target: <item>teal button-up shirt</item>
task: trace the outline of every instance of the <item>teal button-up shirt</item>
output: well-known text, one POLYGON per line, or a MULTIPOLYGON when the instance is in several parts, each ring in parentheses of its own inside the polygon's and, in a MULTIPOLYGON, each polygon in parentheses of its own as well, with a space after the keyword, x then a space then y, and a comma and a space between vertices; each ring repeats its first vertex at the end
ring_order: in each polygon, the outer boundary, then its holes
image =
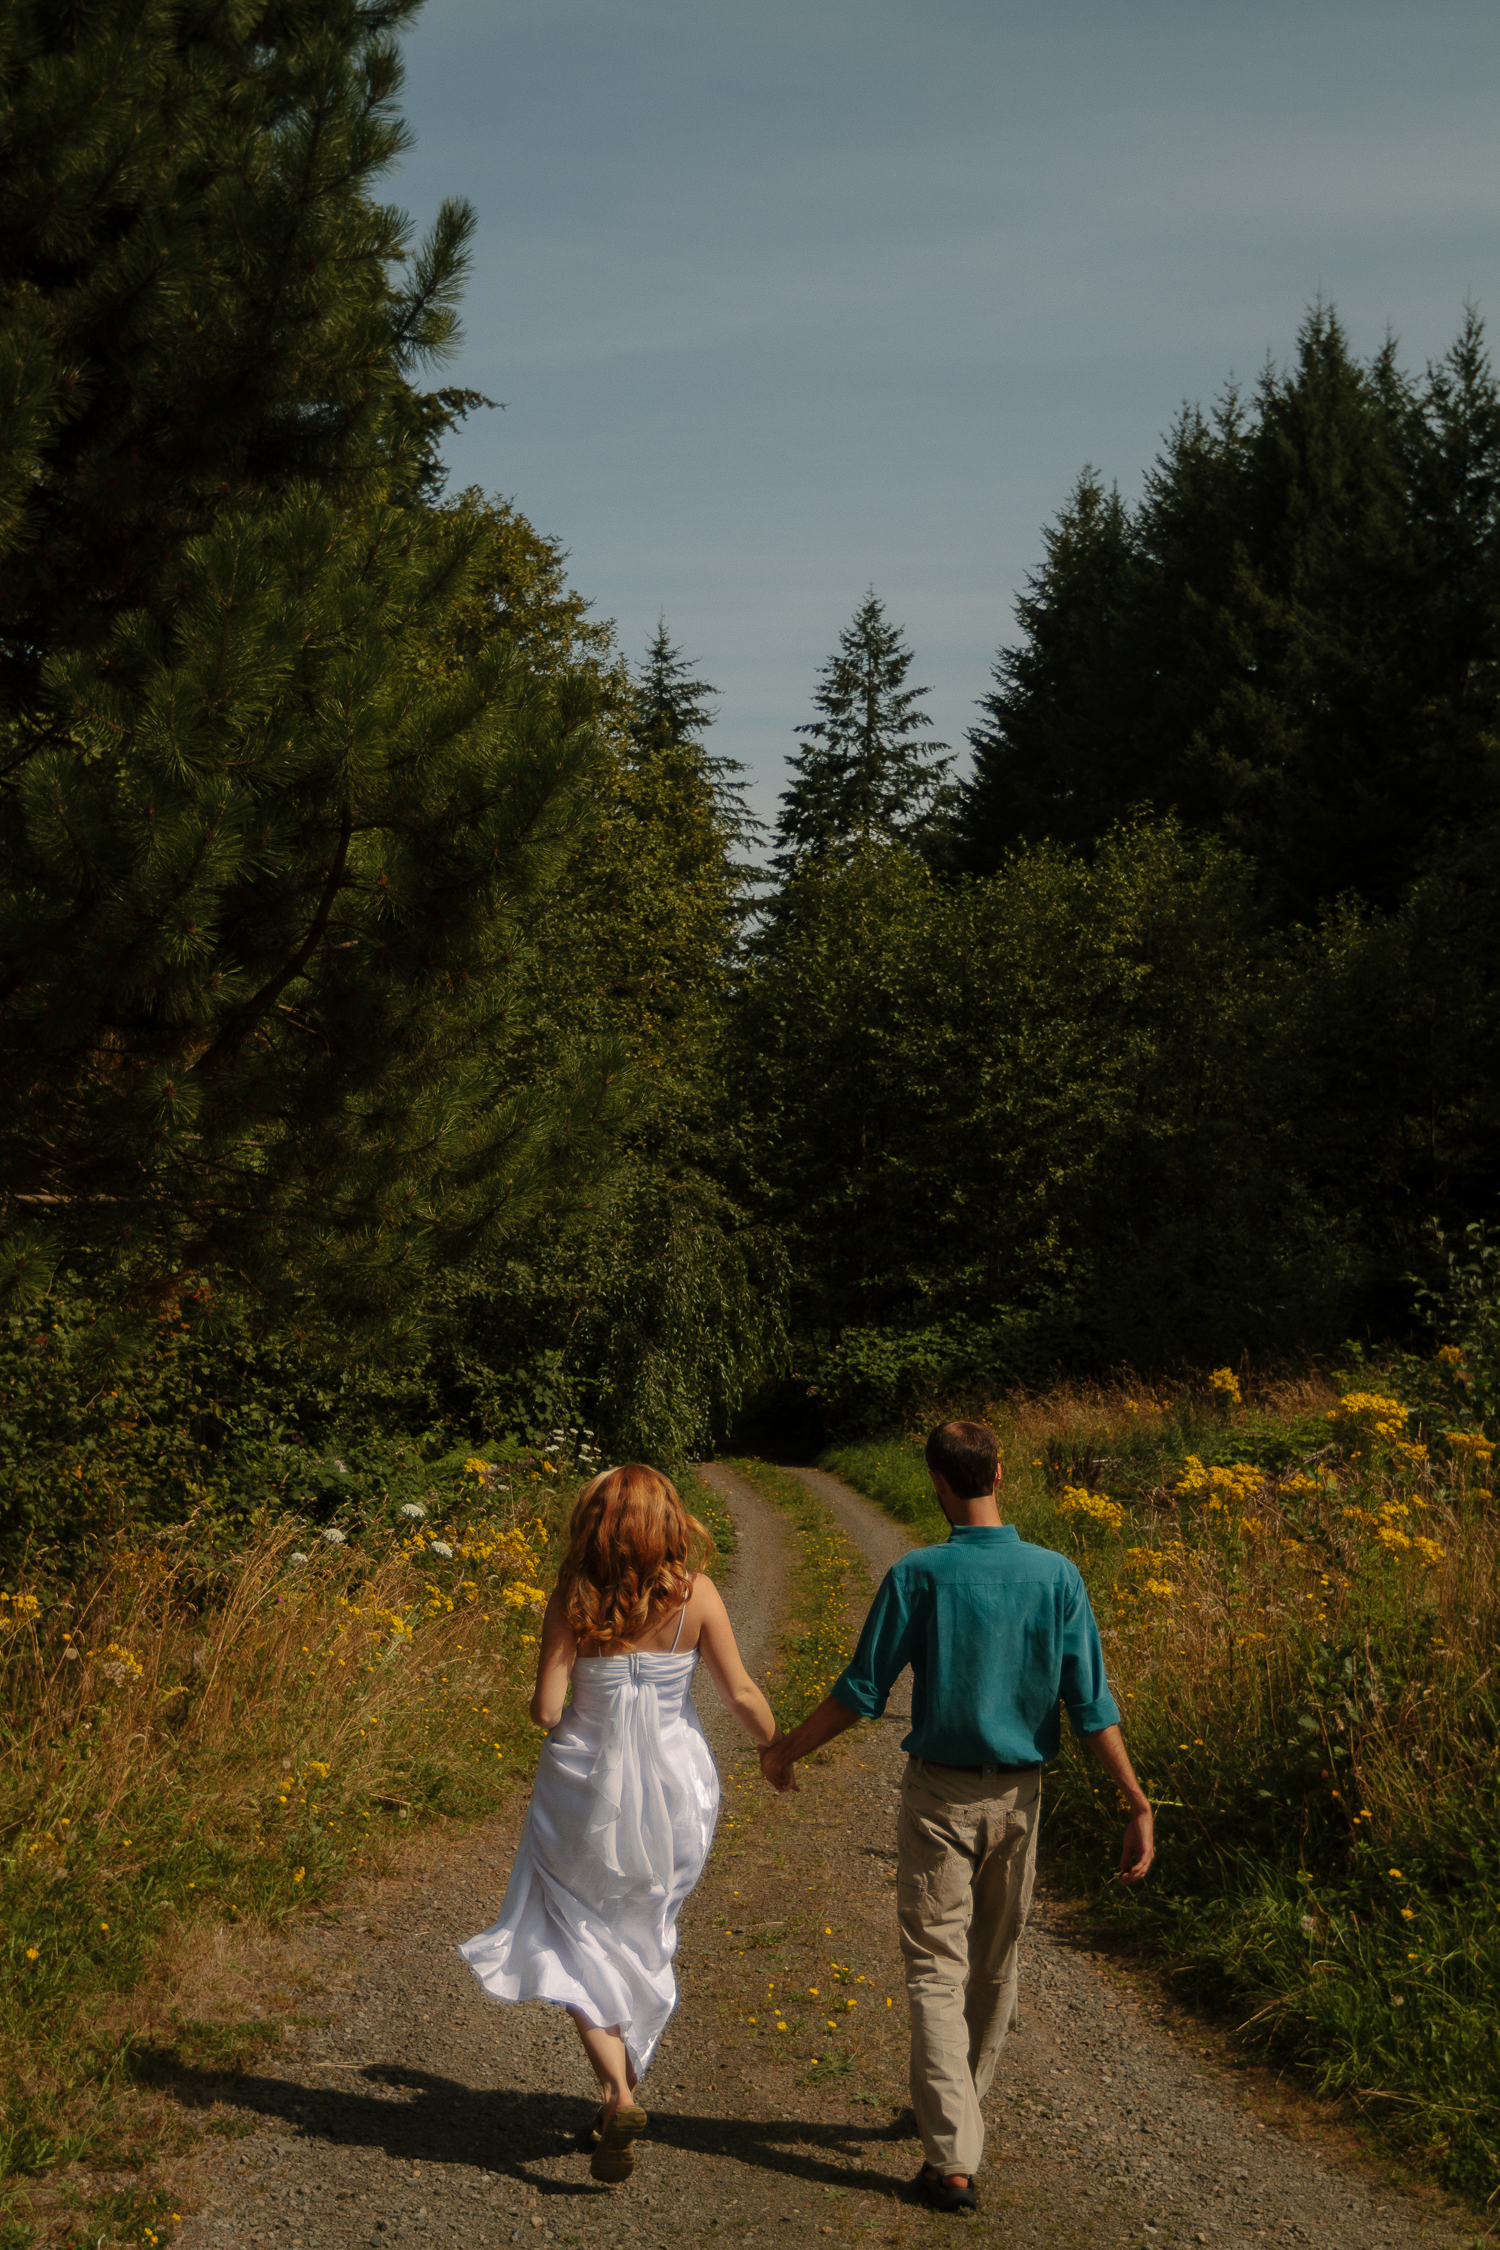
POLYGON ((892 1567, 881 1584, 862 1631, 854 1658, 830 1690, 832 1697, 866 1718, 882 1713, 892 1686, 908 1663, 913 1668, 912 1727, 902 1746, 917 1758, 957 1766, 1036 1766, 1056 1757, 1060 1742, 1059 1701, 1066 1705, 1073 1730, 1081 1736, 1120 1722, 1120 1712, 1109 1691, 1098 1632, 1081 1574, 1065 1556, 1021 1541, 1014 1526, 955 1526, 947 1543, 913 1550, 892 1567))

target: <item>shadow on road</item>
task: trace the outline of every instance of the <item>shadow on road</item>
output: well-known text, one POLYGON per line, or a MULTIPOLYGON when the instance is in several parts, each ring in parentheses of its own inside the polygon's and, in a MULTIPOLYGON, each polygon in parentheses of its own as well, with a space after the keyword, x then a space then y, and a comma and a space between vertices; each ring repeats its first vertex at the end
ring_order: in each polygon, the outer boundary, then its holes
MULTIPOLYGON (((589 2179, 585 2159, 578 2156, 578 2178, 557 2178, 534 2167, 576 2151, 579 2135, 593 2120, 596 2106, 580 2096, 499 2089, 482 2090, 400 2065, 365 2065, 349 2089, 313 2089, 250 2072, 227 2085, 222 2075, 179 2072, 170 2091, 189 2107, 224 2098, 329 2149, 350 2145, 375 2148, 404 2163, 467 2165, 525 2182, 541 2195, 608 2196, 610 2189, 589 2179)), ((813 2185, 888 2194, 908 2186, 908 2179, 869 2159, 876 2145, 907 2140, 913 2124, 909 2114, 881 2127, 859 2122, 824 2124, 781 2119, 713 2117, 652 2109, 647 2142, 727 2160, 813 2185)))

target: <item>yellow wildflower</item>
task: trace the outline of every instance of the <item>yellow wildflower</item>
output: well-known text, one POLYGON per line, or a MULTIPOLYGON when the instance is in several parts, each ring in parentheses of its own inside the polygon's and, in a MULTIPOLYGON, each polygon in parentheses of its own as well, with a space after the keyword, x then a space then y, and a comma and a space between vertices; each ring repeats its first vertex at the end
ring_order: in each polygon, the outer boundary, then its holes
POLYGON ((1347 1448, 1352 1446, 1388 1449, 1404 1438, 1409 1412, 1398 1400, 1376 1393, 1352 1392, 1343 1396, 1326 1417, 1333 1437, 1347 1448))
POLYGON ((1242 1462, 1224 1466, 1207 1467, 1198 1456, 1191 1454, 1186 1457, 1176 1488, 1179 1494, 1201 1499, 1208 1513, 1222 1512, 1228 1507, 1242 1507, 1262 1489, 1265 1481, 1261 1471, 1252 1464, 1242 1462))
POLYGON ((1123 1527, 1124 1507, 1104 1493, 1091 1493, 1084 1489, 1065 1485, 1058 1513, 1066 1517, 1079 1517, 1095 1522, 1112 1531, 1118 1531, 1123 1527))
POLYGON ((1487 1464, 1495 1450, 1493 1443, 1481 1433, 1462 1431, 1444 1431, 1444 1438, 1451 1452, 1467 1467, 1472 1465, 1482 1468, 1487 1464))

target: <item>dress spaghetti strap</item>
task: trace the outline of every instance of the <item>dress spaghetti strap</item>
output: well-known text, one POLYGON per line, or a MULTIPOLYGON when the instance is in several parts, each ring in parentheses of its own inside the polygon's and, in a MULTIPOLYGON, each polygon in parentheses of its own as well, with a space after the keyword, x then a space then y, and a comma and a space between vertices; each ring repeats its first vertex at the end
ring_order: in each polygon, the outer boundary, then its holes
POLYGON ((679 1609, 676 1627, 673 1640, 667 1653, 671 1654, 676 1652, 686 1609, 691 1599, 693 1581, 691 1576, 688 1583, 688 1591, 679 1609))

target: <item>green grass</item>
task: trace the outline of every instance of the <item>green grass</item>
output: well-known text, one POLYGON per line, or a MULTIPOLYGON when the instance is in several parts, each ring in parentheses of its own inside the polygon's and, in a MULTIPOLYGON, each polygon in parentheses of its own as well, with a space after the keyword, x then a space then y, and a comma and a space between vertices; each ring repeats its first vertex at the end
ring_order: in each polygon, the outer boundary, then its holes
MULTIPOLYGON (((1075 1396, 1029 1403, 1023 1427, 1009 1427, 1002 1509, 1026 1536, 1072 1555, 1088 1581, 1135 1764, 1158 1806, 1159 1865, 1140 1890, 1112 1883, 1122 1819, 1111 1792, 1069 1739, 1048 1778, 1045 1845, 1053 1865, 1107 1926, 1170 1965, 1175 1990, 1229 2015, 1245 2038, 1292 2062, 1314 2089, 1347 2099, 1405 2154, 1481 2206, 1500 2190, 1500 1702, 1500 1532, 1488 1498, 1432 1428, 1427 1463, 1331 1442, 1329 1422, 1304 1396, 1222 1411, 1199 1392, 1166 1412, 1127 1412, 1124 1393, 1083 1414, 1075 1396), (1244 1493, 1218 1509, 1183 1484, 1189 1454, 1211 1468, 1246 1465, 1244 1493), (1058 1511, 1068 1487, 1119 1503, 1121 1527, 1058 1511), (1406 1543, 1415 1533, 1443 1551, 1435 1564, 1406 1543)), ((844 1478, 923 1540, 944 1536, 915 1441, 896 1436, 830 1447, 819 1465, 844 1478)))
POLYGON ((724 1575, 736 1551, 737 1535, 733 1520, 715 1489, 689 1470, 682 1473, 675 1481, 683 1506, 707 1528, 713 1540, 713 1552, 707 1572, 712 1579, 724 1575))
POLYGON ((877 1503, 924 1545, 946 1539, 948 1528, 931 1486, 919 1444, 913 1440, 895 1437, 865 1437, 830 1447, 819 1456, 818 1466, 839 1477, 877 1503))
POLYGON ((779 1726, 787 1733, 821 1702, 849 1659, 851 1616, 873 1597, 873 1584, 858 1549, 801 1479, 756 1458, 737 1458, 726 1464, 749 1481, 788 1519, 793 1529, 791 1601, 768 1698, 779 1726))
MULTIPOLYGON (((902 1436, 864 1437, 828 1447, 816 1463, 876 1502, 921 1544, 939 1543, 948 1537, 949 1528, 929 1478, 920 1441, 902 1436)), ((1054 1505, 1046 1495, 1045 1482, 1028 1466, 1010 1460, 1007 1465, 999 1503, 1006 1518, 1016 1523, 1024 1538, 1040 1537, 1054 1513, 1054 1505)))

